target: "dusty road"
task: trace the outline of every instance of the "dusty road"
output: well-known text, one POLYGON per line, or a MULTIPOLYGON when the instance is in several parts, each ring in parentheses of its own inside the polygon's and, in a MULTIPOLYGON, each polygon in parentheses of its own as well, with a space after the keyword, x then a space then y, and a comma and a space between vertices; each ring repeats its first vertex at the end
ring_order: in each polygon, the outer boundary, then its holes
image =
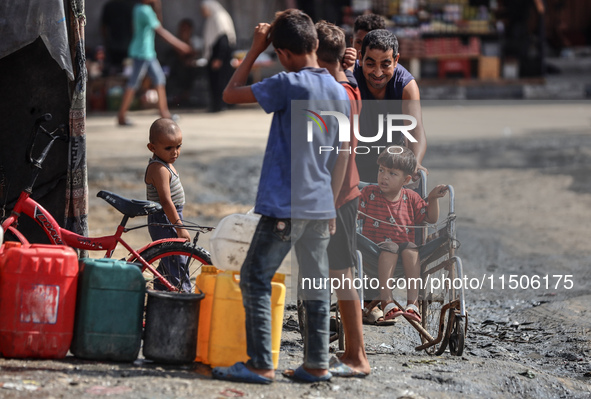
MULTIPOLYGON (((380 398, 591 398, 591 246, 588 241, 591 216, 591 109, 590 103, 488 103, 454 104, 446 103, 424 103, 423 116, 430 144, 424 164, 430 169, 429 185, 452 184, 456 192, 457 227, 466 277, 483 281, 483 285, 465 290, 470 323, 463 357, 453 357, 448 352, 436 358, 413 349, 419 342, 417 333, 403 321, 392 327, 364 326, 372 373, 367 379, 334 379, 329 383, 299 386, 279 376, 276 383, 266 387, 212 381, 207 366, 174 367, 152 364, 141 359, 132 364, 81 361, 71 357, 61 361, 13 360, 0 359, 0 397, 66 398, 98 396, 156 398, 198 397, 341 398, 373 397, 380 398), (533 281, 543 281, 534 289, 533 281)), ((180 125, 184 133, 183 152, 178 164, 189 202, 186 218, 214 226, 224 215, 249 209, 253 203, 270 117, 257 108, 241 108, 221 114, 182 113, 180 125)), ((148 127, 155 117, 151 112, 131 113, 136 128, 115 129, 113 116, 90 116, 87 130, 90 197, 90 229, 92 235, 108 233, 119 219, 105 203, 93 196, 102 188, 130 197, 144 198, 143 172, 149 153, 146 147, 148 127)), ((295 314, 292 303, 286 312, 279 369, 294 367, 301 363, 302 343, 294 327, 295 314)), ((137 234, 137 245, 144 243, 147 237, 137 234)), ((199 243, 208 248, 206 236, 199 243)))

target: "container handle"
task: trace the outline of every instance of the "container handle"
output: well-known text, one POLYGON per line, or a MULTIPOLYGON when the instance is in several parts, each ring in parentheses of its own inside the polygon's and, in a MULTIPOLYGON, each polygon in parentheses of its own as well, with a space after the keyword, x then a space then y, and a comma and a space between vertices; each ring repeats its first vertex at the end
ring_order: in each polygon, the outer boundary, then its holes
MULTIPOLYGON (((195 286, 196 291, 197 290, 199 290, 199 293, 197 294, 204 294, 203 292, 197 284, 195 286)), ((195 292, 196 294, 198 293, 196 292, 195 292)))

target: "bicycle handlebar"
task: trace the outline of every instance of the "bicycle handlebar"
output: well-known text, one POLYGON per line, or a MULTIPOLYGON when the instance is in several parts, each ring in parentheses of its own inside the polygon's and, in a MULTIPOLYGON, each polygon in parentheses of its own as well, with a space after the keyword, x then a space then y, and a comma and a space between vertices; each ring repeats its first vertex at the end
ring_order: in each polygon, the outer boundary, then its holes
POLYGON ((66 131, 66 126, 63 124, 59 125, 56 129, 50 132, 44 128, 41 124, 52 120, 52 114, 46 113, 35 120, 32 138, 27 152, 28 154, 28 161, 38 168, 41 168, 41 165, 45 159, 50 148, 55 140, 59 139, 68 143, 69 137, 66 131), (33 159, 33 152, 39 131, 50 137, 50 141, 43 149, 38 159, 33 159), (58 132, 65 132, 61 135, 56 133, 58 132))
POLYGON ((69 141, 69 135, 67 131, 66 125, 62 124, 60 125, 54 130, 50 132, 43 127, 42 123, 50 121, 52 118, 52 114, 46 113, 35 120, 32 137, 27 152, 27 161, 32 164, 36 171, 34 172, 30 183, 25 190, 30 193, 36 180, 40 170, 42 169, 42 165, 49 152, 49 151, 55 140, 61 140, 67 142, 69 141), (46 144, 41 153, 37 159, 33 158, 33 153, 38 133, 42 132, 50 138, 49 143, 46 144), (60 136, 59 132, 64 132, 60 136))

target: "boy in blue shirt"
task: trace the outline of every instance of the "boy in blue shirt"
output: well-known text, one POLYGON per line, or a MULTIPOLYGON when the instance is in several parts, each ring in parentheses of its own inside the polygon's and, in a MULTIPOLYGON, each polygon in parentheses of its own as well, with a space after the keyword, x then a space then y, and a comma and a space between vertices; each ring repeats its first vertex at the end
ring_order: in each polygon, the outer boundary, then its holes
MULTIPOLYGON (((320 146, 338 148, 337 121, 335 117, 325 117, 325 130, 306 135, 306 112, 321 113, 330 101, 331 111, 337 111, 349 117, 350 107, 345 89, 324 69, 318 67, 316 56, 318 42, 315 27, 310 17, 298 10, 290 9, 277 14, 272 25, 261 23, 256 27, 251 48, 224 91, 224 101, 231 104, 258 102, 267 113, 274 112, 266 150, 256 199, 255 212, 262 215, 241 270, 240 283, 246 315, 247 353, 250 359, 247 363, 237 363, 230 367, 218 367, 213 370, 213 377, 219 379, 265 384, 273 381, 275 376, 271 348, 271 279, 293 245, 300 267, 300 276, 318 281, 328 277, 327 247, 329 240, 329 221, 336 216, 331 185, 331 174, 337 155, 335 151, 319 151, 320 146), (280 62, 288 72, 283 72, 250 86, 245 84, 255 60, 272 42, 280 62), (306 109, 300 105, 305 101, 306 109)), ((304 364, 295 370, 286 370, 283 376, 303 382, 325 381, 331 378, 328 361, 330 293, 327 286, 322 289, 306 291, 304 302, 307 318, 304 364)))

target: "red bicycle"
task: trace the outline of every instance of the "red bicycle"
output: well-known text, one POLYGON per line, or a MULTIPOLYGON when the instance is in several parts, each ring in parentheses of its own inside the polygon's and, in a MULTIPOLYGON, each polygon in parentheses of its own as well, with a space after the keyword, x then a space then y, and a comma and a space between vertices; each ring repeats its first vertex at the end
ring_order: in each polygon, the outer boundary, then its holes
MULTIPOLYGON (((107 191, 101 191, 97 194, 124 215, 114 235, 99 237, 85 237, 61 227, 50 213, 31 197, 34 185, 47 155, 54 142, 59 139, 65 141, 69 138, 63 126, 49 133, 41 124, 52 119, 51 114, 46 114, 36 120, 32 139, 28 151, 28 158, 33 166, 31 181, 21 193, 9 216, 2 221, 2 230, 6 232, 5 239, 15 239, 26 245, 29 241, 18 229, 18 219, 23 214, 35 220, 42 228, 52 244, 69 246, 80 250, 97 251, 106 251, 105 257, 110 258, 119 243, 128 250, 130 254, 126 261, 140 265, 143 271, 148 271, 152 276, 149 280, 157 280, 170 291, 181 291, 180 287, 173 286, 170 282, 175 280, 169 277, 162 261, 167 257, 185 255, 187 260, 184 266, 188 273, 181 273, 182 277, 188 275, 194 290, 194 278, 200 271, 201 265, 211 265, 210 253, 197 245, 199 235, 213 230, 213 227, 201 226, 185 221, 183 228, 196 232, 192 243, 178 238, 168 238, 155 241, 135 250, 123 240, 122 235, 130 231, 147 227, 149 224, 126 228, 129 218, 148 215, 162 210, 161 204, 150 201, 128 199, 107 191), (45 146, 37 159, 33 159, 33 152, 38 132, 42 132, 49 137, 49 141, 45 146)), ((186 281, 184 277, 179 285, 186 281)))

